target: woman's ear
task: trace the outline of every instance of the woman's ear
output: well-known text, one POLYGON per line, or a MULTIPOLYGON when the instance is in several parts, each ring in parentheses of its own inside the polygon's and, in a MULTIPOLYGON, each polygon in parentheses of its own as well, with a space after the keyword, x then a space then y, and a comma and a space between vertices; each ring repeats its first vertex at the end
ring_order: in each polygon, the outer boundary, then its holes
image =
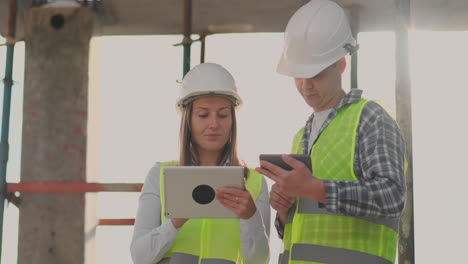
POLYGON ((341 74, 343 74, 344 70, 345 72, 346 66, 346 58, 345 57, 341 58, 338 62, 338 65, 340 73, 341 74))

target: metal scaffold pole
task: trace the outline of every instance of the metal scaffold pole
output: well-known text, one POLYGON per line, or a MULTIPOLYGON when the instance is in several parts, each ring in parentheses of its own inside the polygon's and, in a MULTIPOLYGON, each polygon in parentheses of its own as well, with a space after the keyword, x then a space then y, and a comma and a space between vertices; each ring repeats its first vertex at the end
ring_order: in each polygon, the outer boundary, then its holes
POLYGON ((184 31, 183 46, 184 51, 183 56, 183 77, 190 70, 191 46, 192 42, 191 37, 192 12, 192 0, 184 0, 184 26, 183 33, 184 31))
MULTIPOLYGON (((360 30, 359 23, 359 16, 360 14, 359 7, 355 5, 354 5, 350 7, 351 25, 353 37, 357 40, 358 40, 358 35, 360 30)), ((359 88, 358 85, 358 53, 355 53, 351 55, 351 88, 359 88)))
POLYGON ((407 164, 406 175, 407 195, 405 208, 402 216, 400 220, 399 238, 398 261, 401 264, 415 264, 414 229, 413 177, 412 135, 412 123, 411 100, 411 83, 410 78, 408 32, 411 24, 410 5, 410 0, 395 0, 395 4, 397 12, 396 29, 396 107, 397 121, 405 139, 407 148, 406 155, 407 164))
POLYGON ((11 93, 13 82, 12 76, 13 72, 13 67, 14 49, 15 43, 14 39, 15 35, 16 9, 16 0, 9 0, 9 7, 8 34, 6 37, 7 41, 6 46, 6 59, 5 76, 3 80, 4 84, 3 106, 0 148, 0 161, 1 165, 0 172, 0 199, 1 203, 0 210, 0 262, 1 264, 2 248, 3 228, 4 212, 7 186, 6 185, 6 174, 9 149, 9 145, 8 141, 9 135, 10 111, 11 105, 11 93))

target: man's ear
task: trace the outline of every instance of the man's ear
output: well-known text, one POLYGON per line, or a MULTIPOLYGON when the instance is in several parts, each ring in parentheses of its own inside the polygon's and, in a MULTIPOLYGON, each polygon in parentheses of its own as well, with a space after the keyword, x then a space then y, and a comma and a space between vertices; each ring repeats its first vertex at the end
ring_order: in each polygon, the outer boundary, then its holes
POLYGON ((345 57, 341 58, 338 62, 338 65, 340 73, 341 74, 343 74, 344 70, 345 72, 346 66, 346 58, 345 57))

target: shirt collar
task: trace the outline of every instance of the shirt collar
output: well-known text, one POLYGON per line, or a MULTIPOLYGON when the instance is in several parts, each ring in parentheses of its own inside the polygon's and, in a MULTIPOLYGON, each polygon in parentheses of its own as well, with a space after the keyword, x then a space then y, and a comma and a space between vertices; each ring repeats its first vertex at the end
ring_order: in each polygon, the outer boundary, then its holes
POLYGON ((349 93, 344 96, 338 104, 334 107, 335 111, 336 111, 347 105, 354 103, 360 100, 362 96, 363 91, 359 89, 351 89, 349 93))
MULTIPOLYGON (((360 100, 362 95, 363 91, 359 89, 351 89, 350 92, 345 95, 341 100, 333 109, 329 114, 327 118, 319 132, 320 133, 331 121, 336 115, 339 109, 347 105, 351 104, 360 100)), ((314 116, 313 112, 308 119, 304 128, 303 136, 302 141, 303 153, 309 153, 309 139, 312 127, 312 123, 314 116)))

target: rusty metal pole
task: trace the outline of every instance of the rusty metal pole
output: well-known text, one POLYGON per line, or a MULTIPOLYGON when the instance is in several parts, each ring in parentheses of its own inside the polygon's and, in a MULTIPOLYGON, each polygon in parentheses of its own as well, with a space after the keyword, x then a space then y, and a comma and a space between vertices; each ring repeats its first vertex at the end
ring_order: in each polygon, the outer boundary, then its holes
POLYGON ((400 264, 415 264, 414 231, 414 215, 413 192, 413 167, 412 144, 412 124, 411 101, 411 88, 409 58, 408 31, 411 19, 410 12, 410 0, 395 0, 395 4, 397 12, 396 27, 396 111, 397 121, 400 127, 406 142, 407 149, 406 154, 408 165, 406 172, 407 196, 405 210, 400 221, 398 259, 400 264))
POLYGON ((207 33, 202 32, 200 35, 200 64, 204 63, 205 61, 205 55, 206 43, 206 39, 207 33))

